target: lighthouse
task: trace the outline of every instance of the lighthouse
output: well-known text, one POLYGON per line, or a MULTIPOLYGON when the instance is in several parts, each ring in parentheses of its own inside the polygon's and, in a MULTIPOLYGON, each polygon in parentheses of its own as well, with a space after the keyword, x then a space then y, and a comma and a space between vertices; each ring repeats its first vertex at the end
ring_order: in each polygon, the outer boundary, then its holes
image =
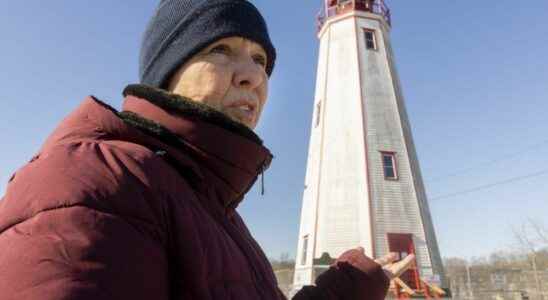
POLYGON ((396 295, 409 294, 427 297, 442 296, 447 285, 409 122, 390 40, 391 20, 390 10, 382 0, 324 0, 323 7, 318 19, 319 56, 309 148, 294 278, 294 289, 314 283, 315 278, 328 268, 330 264, 346 250, 361 246, 369 257, 378 258, 395 251, 402 258, 411 253, 416 254, 416 262, 410 270, 392 282, 391 289, 396 295))

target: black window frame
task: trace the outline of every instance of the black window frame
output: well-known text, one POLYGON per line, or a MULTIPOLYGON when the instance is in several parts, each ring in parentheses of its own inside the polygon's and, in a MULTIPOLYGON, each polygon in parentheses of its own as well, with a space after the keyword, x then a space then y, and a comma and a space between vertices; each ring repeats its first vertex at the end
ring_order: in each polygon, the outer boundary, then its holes
POLYGON ((384 176, 385 180, 390 180, 394 181, 399 179, 399 174, 397 165, 397 161, 396 152, 385 151, 381 151, 381 162, 384 176), (391 163, 387 166, 385 158, 387 158, 388 157, 389 157, 391 163), (391 173, 387 171, 390 169, 391 173))
POLYGON ((367 50, 374 50, 376 51, 378 49, 377 44, 376 34, 375 30, 365 28, 363 29, 364 33, 365 46, 367 50))
POLYGON ((303 235, 303 245, 301 257, 301 265, 306 265, 307 258, 308 254, 308 247, 309 235, 305 235, 304 237, 303 235))
POLYGON ((321 119, 321 115, 322 103, 320 100, 316 105, 316 109, 315 124, 315 128, 319 126, 321 119))

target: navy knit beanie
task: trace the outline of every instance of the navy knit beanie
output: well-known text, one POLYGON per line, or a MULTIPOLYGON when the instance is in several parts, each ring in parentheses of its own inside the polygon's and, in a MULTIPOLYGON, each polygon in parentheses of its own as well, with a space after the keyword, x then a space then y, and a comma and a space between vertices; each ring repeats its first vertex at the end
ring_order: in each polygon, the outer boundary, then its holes
POLYGON ((265 21, 255 6, 246 0, 161 0, 161 1, 144 34, 140 54, 140 83, 159 88, 166 89, 170 78, 184 63, 197 53, 219 39, 234 36, 246 38, 261 45, 268 56, 267 61, 266 72, 270 76, 273 69, 276 57, 276 51, 270 39, 265 21))

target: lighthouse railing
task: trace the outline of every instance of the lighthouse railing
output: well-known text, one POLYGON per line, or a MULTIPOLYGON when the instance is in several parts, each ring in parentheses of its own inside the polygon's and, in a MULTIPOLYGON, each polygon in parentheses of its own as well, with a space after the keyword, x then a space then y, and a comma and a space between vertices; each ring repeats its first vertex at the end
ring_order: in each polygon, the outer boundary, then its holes
POLYGON ((364 11, 373 13, 382 16, 387 23, 391 26, 392 25, 391 18, 391 12, 384 0, 330 0, 327 5, 322 7, 317 17, 317 28, 319 32, 323 26, 328 19, 334 16, 345 13, 352 10, 364 11))

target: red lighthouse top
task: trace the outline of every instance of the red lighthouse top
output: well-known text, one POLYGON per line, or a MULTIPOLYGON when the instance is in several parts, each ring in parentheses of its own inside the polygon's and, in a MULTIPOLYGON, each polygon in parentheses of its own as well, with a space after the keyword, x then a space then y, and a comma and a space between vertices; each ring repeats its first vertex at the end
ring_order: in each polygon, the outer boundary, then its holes
POLYGON ((386 5, 384 0, 324 0, 325 4, 320 13, 318 17, 319 25, 318 23, 319 31, 327 19, 350 11, 363 11, 372 13, 377 14, 383 17, 390 26, 391 24, 391 17, 390 10, 386 5))

